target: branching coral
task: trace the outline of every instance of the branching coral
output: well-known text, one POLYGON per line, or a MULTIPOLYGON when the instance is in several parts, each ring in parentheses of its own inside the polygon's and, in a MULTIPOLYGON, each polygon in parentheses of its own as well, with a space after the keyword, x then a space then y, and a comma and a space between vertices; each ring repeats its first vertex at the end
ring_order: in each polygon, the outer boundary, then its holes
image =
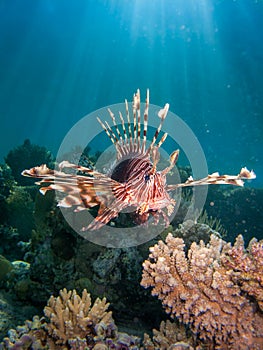
POLYGON ((229 251, 231 246, 215 235, 211 235, 210 242, 206 246, 201 240, 200 244, 193 243, 189 249, 187 258, 184 251, 184 241, 169 234, 167 235, 166 242, 160 241, 155 246, 150 248, 150 257, 143 264, 143 276, 141 284, 145 287, 153 287, 152 294, 157 296, 162 302, 167 312, 181 321, 189 325, 194 334, 206 342, 211 343, 221 349, 258 349, 260 344, 263 340, 263 314, 256 311, 256 304, 252 302, 243 294, 239 285, 233 281, 233 270, 223 265, 220 259, 222 255, 229 251), (238 347, 236 342, 238 339, 238 347))
POLYGON ((46 336, 45 332, 42 328, 42 323, 43 325, 44 319, 40 320, 38 316, 34 316, 33 321, 26 321, 24 325, 20 326, 15 329, 10 329, 8 333, 9 337, 4 338, 4 342, 0 344, 0 349, 10 349, 14 350, 25 349, 47 349, 45 345, 46 341, 45 340, 46 336))
MULTIPOLYGON (((185 328, 183 325, 178 325, 177 323, 167 320, 166 322, 162 321, 160 325, 160 330, 153 329, 153 339, 151 340, 148 334, 144 334, 144 339, 143 344, 145 350, 153 350, 157 349, 168 350, 174 349, 183 350, 192 350, 194 349, 191 338, 187 336, 185 328)), ((195 347, 196 350, 200 348, 195 347)))
POLYGON ((251 296, 255 298, 261 310, 263 311, 263 240, 259 241, 255 239, 251 240, 247 249, 247 251, 244 246, 244 241, 242 235, 239 235, 236 240, 234 245, 231 249, 227 250, 221 260, 226 267, 233 269, 233 280, 241 286, 241 290, 247 293, 251 296))
POLYGON ((33 321, 26 321, 24 325, 8 332, 9 337, 4 338, 3 343, 0 343, 0 349, 42 349, 85 350, 92 349, 101 350, 105 349, 128 350, 139 350, 140 339, 125 333, 118 333, 117 328, 112 318, 112 313, 107 310, 109 305, 104 297, 101 301, 98 297, 92 305, 90 295, 84 289, 81 297, 77 294, 75 290, 71 291, 65 289, 60 291, 60 295, 56 298, 52 296, 49 300, 44 312, 48 319, 46 323, 44 318, 34 317, 33 321))
POLYGON ((55 341, 56 344, 65 344, 69 339, 77 337, 81 339, 90 336, 95 337, 95 339, 103 339, 107 336, 114 336, 114 332, 117 330, 113 320, 111 311, 107 311, 109 305, 104 297, 101 301, 98 297, 92 306, 90 295, 84 288, 81 298, 75 290, 66 292, 68 290, 62 289, 58 297, 51 296, 46 307, 44 309, 44 313, 50 320, 46 327, 49 333, 55 341))

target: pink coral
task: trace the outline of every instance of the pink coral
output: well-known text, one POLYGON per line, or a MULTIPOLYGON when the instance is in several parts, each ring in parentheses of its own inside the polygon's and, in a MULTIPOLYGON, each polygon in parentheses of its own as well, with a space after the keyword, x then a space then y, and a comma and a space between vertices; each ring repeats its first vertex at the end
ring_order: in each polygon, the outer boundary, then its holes
POLYGON ((143 263, 143 273, 141 285, 145 287, 153 287, 152 294, 157 296, 162 302, 167 313, 185 323, 190 325, 192 332, 201 339, 221 349, 258 349, 263 339, 263 318, 262 313, 256 311, 256 304, 250 301, 244 294, 238 284, 233 281, 232 270, 221 264, 221 256, 225 256, 225 252, 229 251, 232 246, 215 235, 211 235, 210 242, 206 246, 201 240, 200 244, 193 243, 189 250, 187 259, 184 249, 185 245, 183 240, 168 234, 166 242, 160 241, 155 246, 150 248, 149 259, 143 263))
POLYGON ((243 236, 239 234, 233 247, 227 251, 225 255, 222 259, 223 264, 227 267, 233 269, 233 280, 241 286, 241 290, 246 292, 251 296, 255 298, 261 310, 263 311, 263 240, 259 241, 255 239, 251 240, 247 249, 245 249, 244 244, 243 236))

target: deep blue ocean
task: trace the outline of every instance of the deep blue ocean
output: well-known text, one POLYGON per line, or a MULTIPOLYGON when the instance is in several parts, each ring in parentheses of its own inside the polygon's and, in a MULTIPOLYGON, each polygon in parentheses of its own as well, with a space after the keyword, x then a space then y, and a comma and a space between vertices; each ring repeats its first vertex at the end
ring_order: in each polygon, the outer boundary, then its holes
POLYGON ((263 161, 263 33, 262 29, 263 13, 263 0, 138 0, 134 1, 120 0, 65 0, 61 1, 47 0, 0 0, 0 116, 1 120, 0 137, 0 157, 1 161, 12 148, 21 144, 28 138, 34 143, 49 148, 55 155, 64 137, 70 128, 85 115, 104 106, 122 102, 126 98, 130 101, 133 93, 140 87, 142 96, 149 87, 151 95, 151 103, 162 106, 169 101, 171 111, 182 118, 196 135, 206 155, 209 172, 238 173, 242 165, 255 170, 257 177, 252 186, 262 187, 263 161))

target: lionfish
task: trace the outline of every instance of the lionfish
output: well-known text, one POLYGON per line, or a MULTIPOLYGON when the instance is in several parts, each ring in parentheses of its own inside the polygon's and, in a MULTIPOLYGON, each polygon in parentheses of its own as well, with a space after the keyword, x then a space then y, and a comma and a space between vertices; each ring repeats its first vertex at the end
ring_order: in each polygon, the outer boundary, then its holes
POLYGON ((45 164, 23 171, 21 175, 43 179, 37 185, 49 185, 40 188, 40 192, 44 194, 50 190, 55 190, 66 194, 63 199, 59 200, 58 206, 67 208, 74 207, 76 212, 94 207, 99 206, 97 215, 91 223, 81 230, 91 230, 98 229, 115 218, 126 208, 130 208, 135 214, 136 222, 140 224, 148 222, 149 216, 153 216, 156 224, 162 216, 165 226, 169 225, 169 217, 173 212, 176 202, 169 194, 181 187, 217 184, 227 184, 239 186, 243 186, 243 179, 255 179, 255 173, 243 167, 237 176, 227 175, 220 175, 216 172, 204 178, 195 180, 190 176, 186 182, 168 185, 166 181, 166 176, 176 164, 179 154, 179 150, 175 150, 170 156, 170 165, 162 170, 157 172, 157 165, 160 158, 159 149, 164 142, 168 134, 164 132, 163 137, 159 136, 164 121, 168 112, 169 104, 165 104, 164 108, 159 111, 158 116, 160 120, 159 125, 147 147, 147 135, 149 104, 149 89, 147 93, 143 119, 141 124, 140 92, 139 90, 133 95, 132 113, 131 117, 127 101, 125 99, 126 121, 120 111, 118 125, 114 114, 108 109, 113 124, 112 128, 107 121, 103 122, 98 118, 97 119, 115 147, 117 163, 110 176, 84 166, 73 164, 67 161, 62 161, 58 166, 58 170, 49 169, 45 164), (75 173, 66 173, 62 169, 74 169, 75 173), (157 143, 158 135, 160 139, 157 143))

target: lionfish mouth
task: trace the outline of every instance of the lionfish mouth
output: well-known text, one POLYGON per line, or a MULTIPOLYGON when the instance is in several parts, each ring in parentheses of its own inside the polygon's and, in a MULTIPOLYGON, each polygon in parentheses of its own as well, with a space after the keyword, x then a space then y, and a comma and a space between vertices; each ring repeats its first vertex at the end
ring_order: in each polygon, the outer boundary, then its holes
POLYGON ((102 173, 90 168, 64 161, 58 165, 58 170, 49 169, 46 165, 37 166, 23 171, 22 175, 41 179, 37 184, 41 185, 40 192, 44 195, 47 191, 54 190, 63 193, 64 197, 58 201, 58 206, 66 208, 73 208, 77 212, 99 206, 98 213, 94 220, 82 228, 82 230, 96 230, 108 223, 119 215, 119 213, 129 208, 134 212, 134 221, 138 224, 146 223, 150 217, 154 217, 154 224, 158 223, 160 218, 164 219, 165 226, 169 225, 169 218, 176 204, 170 193, 182 187, 218 184, 228 184, 238 186, 243 186, 243 180, 252 179, 256 177, 255 173, 243 167, 238 175, 220 175, 216 172, 204 178, 195 180, 190 176, 185 183, 166 185, 166 176, 175 165, 179 156, 179 150, 175 150, 170 156, 170 165, 161 171, 157 171, 157 167, 160 157, 160 148, 165 141, 167 133, 160 134, 164 120, 167 116, 169 108, 168 103, 158 113, 160 120, 153 137, 148 141, 147 137, 149 112, 149 90, 147 90, 144 112, 141 111, 140 91, 137 90, 133 97, 132 109, 130 112, 127 100, 125 100, 125 117, 120 112, 117 120, 112 110, 108 110, 113 126, 106 121, 104 122, 97 118, 101 126, 115 147, 117 164, 110 175, 102 173), (76 173, 72 175, 72 168, 76 173), (70 172, 65 172, 67 168, 70 172))

